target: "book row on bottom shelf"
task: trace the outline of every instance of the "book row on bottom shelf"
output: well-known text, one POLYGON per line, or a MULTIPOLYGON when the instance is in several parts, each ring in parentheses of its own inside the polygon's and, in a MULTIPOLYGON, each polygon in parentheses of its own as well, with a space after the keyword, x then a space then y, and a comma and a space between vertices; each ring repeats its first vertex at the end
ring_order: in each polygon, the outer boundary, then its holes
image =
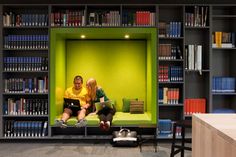
POLYGON ((215 76, 213 77, 213 81, 212 92, 215 93, 219 93, 217 92, 224 93, 230 93, 228 92, 234 93, 235 91, 235 78, 233 77, 225 77, 219 76, 215 76))
POLYGON ((5 120, 4 123, 4 137, 44 137, 48 135, 48 122, 46 121, 30 121, 12 120, 5 120))
MULTIPOLYGON (((158 122, 158 127, 157 134, 158 132, 158 137, 163 138, 172 138, 173 134, 173 127, 174 123, 176 122, 169 119, 159 119, 158 122)), ((179 137, 181 137, 181 127, 176 127, 176 135, 177 139, 179 137)))

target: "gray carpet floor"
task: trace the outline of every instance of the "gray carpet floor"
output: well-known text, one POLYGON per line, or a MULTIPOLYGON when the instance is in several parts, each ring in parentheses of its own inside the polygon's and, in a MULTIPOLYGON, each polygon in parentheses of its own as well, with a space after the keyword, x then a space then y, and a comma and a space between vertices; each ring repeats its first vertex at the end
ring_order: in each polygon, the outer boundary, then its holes
MULTIPOLYGON (((157 152, 154 151, 154 146, 150 144, 146 144, 142 147, 142 151, 141 153, 139 147, 113 147, 108 143, 99 143, 95 144, 87 143, 0 143, 0 157, 170 157, 170 143, 159 143, 158 145, 157 152)), ((191 157, 191 151, 186 151, 185 157, 191 157)), ((179 157, 180 155, 175 156, 179 157)))

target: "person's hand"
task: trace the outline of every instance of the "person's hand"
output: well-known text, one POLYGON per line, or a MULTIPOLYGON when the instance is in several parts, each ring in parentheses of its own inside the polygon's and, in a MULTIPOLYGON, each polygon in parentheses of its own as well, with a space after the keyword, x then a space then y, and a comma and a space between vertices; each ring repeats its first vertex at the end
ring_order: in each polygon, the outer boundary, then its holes
POLYGON ((91 104, 86 104, 85 107, 85 109, 88 109, 90 105, 91 104))
POLYGON ((85 110, 89 108, 90 105, 89 104, 85 104, 82 108, 81 106, 81 109, 85 109, 85 110))
POLYGON ((93 112, 88 115, 96 115, 97 112, 93 112))

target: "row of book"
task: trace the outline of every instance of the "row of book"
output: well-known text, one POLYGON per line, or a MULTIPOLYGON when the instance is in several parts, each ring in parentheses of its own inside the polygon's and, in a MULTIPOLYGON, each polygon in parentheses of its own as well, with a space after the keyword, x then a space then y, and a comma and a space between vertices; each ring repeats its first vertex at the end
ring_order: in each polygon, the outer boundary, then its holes
POLYGON ((161 82, 179 82, 183 81, 183 68, 180 66, 165 65, 161 65, 159 66, 158 77, 158 81, 161 82))
POLYGON ((235 32, 224 32, 216 31, 218 32, 213 32, 212 37, 212 47, 215 48, 231 48, 235 47, 235 32))
POLYGON ((186 45, 185 50, 185 59, 186 57, 185 65, 185 69, 192 70, 202 70, 202 45, 186 45))
POLYGON ((46 57, 4 57, 4 71, 44 71, 48 70, 48 58, 46 57))
POLYGON ((230 92, 235 92, 235 78, 233 77, 226 77, 214 76, 213 79, 212 92, 216 92, 216 93, 218 92, 223 93, 221 92, 225 93, 230 92))
POLYGON ((6 35, 8 36, 4 36, 4 48, 17 49, 34 49, 39 48, 44 49, 48 48, 48 35, 6 35))
MULTIPOLYGON (((165 135, 163 136, 171 137, 173 134, 173 126, 175 122, 170 119, 159 119, 158 122, 158 135, 160 136, 165 135)), ((176 136, 181 136, 181 127, 176 127, 176 136)))
POLYGON ((40 77, 26 78, 12 78, 4 79, 4 92, 7 93, 47 93, 48 91, 48 78, 46 75, 44 78, 40 77))
POLYGON ((168 23, 164 22, 159 22, 159 37, 181 37, 182 31, 181 32, 182 28, 182 22, 172 21, 168 23))
POLYGON ((7 120, 5 121, 4 122, 4 136, 7 137, 44 137, 48 135, 48 122, 46 121, 21 121, 7 120))
POLYGON ((180 89, 178 88, 174 88, 163 87, 159 88, 159 104, 178 104, 180 99, 180 89))
POLYGON ((158 57, 161 61, 162 59, 165 60, 178 59, 182 59, 182 53, 179 45, 175 46, 177 45, 169 44, 160 44, 159 47, 158 53, 158 57))
POLYGON ((156 18, 155 17, 155 13, 150 11, 130 11, 124 10, 122 13, 122 26, 155 26, 155 22, 156 18))
POLYGON ((120 15, 119 11, 114 10, 112 11, 101 11, 91 12, 89 13, 88 22, 88 26, 120 26, 120 15))
POLYGON ((193 99, 192 97, 192 99, 188 98, 189 99, 185 99, 184 104, 184 114, 187 115, 192 115, 194 113, 206 113, 206 99, 204 98, 197 98, 193 99))
POLYGON ((207 23, 208 17, 208 12, 209 8, 206 6, 194 6, 194 10, 190 9, 192 10, 186 10, 185 15, 185 26, 198 27, 205 27, 207 23))
POLYGON ((80 26, 84 26, 86 25, 85 18, 85 10, 67 10, 69 9, 65 10, 56 11, 50 14, 51 27, 52 26, 70 26, 75 27, 80 26))
POLYGON ((4 12, 3 17, 3 26, 8 27, 16 27, 33 26, 48 26, 48 15, 46 14, 18 14, 11 12, 4 12))
POLYGON ((5 102, 4 100, 3 109, 3 114, 6 115, 47 115, 48 113, 48 99, 28 99, 22 98, 18 99, 12 98, 8 98, 5 102))

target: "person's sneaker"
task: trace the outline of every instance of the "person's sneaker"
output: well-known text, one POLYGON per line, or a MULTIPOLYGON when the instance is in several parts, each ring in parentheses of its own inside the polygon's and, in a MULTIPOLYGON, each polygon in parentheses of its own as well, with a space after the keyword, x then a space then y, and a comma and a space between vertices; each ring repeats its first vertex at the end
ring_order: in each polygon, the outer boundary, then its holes
POLYGON ((62 120, 56 120, 55 126, 63 128, 66 128, 67 127, 66 123, 62 120))
POLYGON ((109 131, 110 127, 110 121, 109 123, 108 121, 104 123, 104 129, 105 131, 109 131))
POLYGON ((99 127, 102 131, 103 130, 105 129, 104 125, 105 126, 103 121, 101 121, 99 125, 99 127))
POLYGON ((75 127, 85 127, 87 124, 87 120, 83 119, 79 120, 75 125, 75 127))

